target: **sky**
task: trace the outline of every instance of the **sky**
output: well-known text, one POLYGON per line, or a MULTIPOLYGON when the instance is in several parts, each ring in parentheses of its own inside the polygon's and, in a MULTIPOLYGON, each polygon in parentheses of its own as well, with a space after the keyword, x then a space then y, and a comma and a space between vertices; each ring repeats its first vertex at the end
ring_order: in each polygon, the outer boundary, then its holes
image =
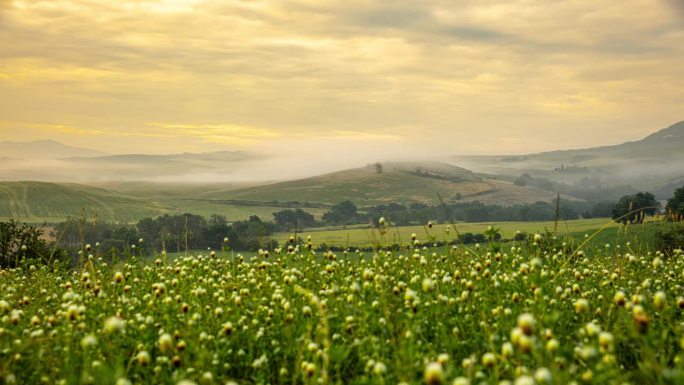
POLYGON ((104 1, 82 0, 0 0, 0 140, 26 141, 46 138, 112 153, 162 153, 238 150, 335 160, 454 154, 517 154, 557 149, 586 147, 635 140, 684 119, 684 0, 602 0, 538 1, 526 0, 364 1, 260 0, 246 1, 172 0, 104 1))

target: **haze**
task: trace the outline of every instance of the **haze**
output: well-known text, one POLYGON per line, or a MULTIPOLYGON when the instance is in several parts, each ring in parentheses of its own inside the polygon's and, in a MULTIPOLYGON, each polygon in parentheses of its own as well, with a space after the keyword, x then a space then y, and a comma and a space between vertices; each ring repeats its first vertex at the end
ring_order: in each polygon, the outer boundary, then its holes
POLYGON ((382 159, 464 154, 518 154, 563 148, 586 147, 638 139, 681 119, 684 94, 684 8, 677 0, 576 1, 454 1, 378 2, 141 0, 137 1, 0 1, 0 139, 21 141, 47 139, 115 154, 132 153, 160 154, 225 150, 238 150, 278 156, 271 167, 308 167, 324 170, 382 159))

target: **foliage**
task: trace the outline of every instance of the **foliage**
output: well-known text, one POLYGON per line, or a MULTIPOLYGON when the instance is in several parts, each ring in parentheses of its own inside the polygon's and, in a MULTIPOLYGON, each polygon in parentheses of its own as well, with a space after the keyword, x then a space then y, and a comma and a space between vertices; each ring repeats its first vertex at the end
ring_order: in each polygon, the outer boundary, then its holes
POLYGON ((299 208, 295 209, 296 210, 286 209, 273 213, 273 215, 275 222, 280 228, 280 230, 287 231, 296 228, 300 230, 307 227, 312 227, 318 225, 313 215, 299 208))
POLYGON ((621 197, 616 204, 613 210, 612 218, 621 223, 642 223, 647 215, 653 215, 657 212, 659 205, 654 195, 648 192, 640 192, 633 195, 626 195, 621 197))
POLYGON ((330 210, 323 215, 323 220, 327 222, 337 224, 341 224, 356 223, 359 217, 358 214, 358 208, 353 202, 349 201, 344 201, 339 203, 332 206, 330 210))
POLYGON ((666 225, 657 231, 656 236, 656 244, 659 250, 667 254, 671 254, 676 250, 680 250, 684 249, 684 222, 674 222, 666 225))
POLYGON ((102 222, 91 222, 80 219, 71 219, 56 226, 55 231, 57 240, 61 245, 74 251, 82 249, 85 244, 98 244, 100 252, 110 255, 121 254, 132 248, 140 248, 147 254, 169 251, 177 252, 209 247, 218 250, 226 246, 243 251, 257 250, 263 246, 272 244, 268 238, 277 229, 273 223, 264 222, 257 216, 251 216, 248 220, 229 223, 224 216, 213 215, 208 219, 198 215, 185 213, 178 215, 165 215, 155 218, 143 218, 135 225, 126 225, 102 222), (229 245, 224 244, 225 237, 229 238, 229 245), (139 245, 139 239, 144 239, 143 243, 139 245))
POLYGON ((675 190, 674 194, 667 202, 665 209, 668 216, 672 219, 678 219, 680 220, 684 218, 684 186, 683 186, 675 190))
POLYGON ((14 220, 10 220, 6 222, 0 222, 0 268, 18 267, 23 262, 29 261, 33 263, 46 263, 63 259, 65 255, 62 249, 57 248, 40 238, 43 234, 43 230, 30 225, 22 224, 14 220))
MULTIPOLYGON (((548 232, 496 252, 476 247, 417 248, 413 240, 400 246, 407 254, 393 251, 322 253, 302 248, 288 252, 277 247, 249 258, 238 254, 232 259, 224 251, 213 257, 193 256, 147 262, 126 254, 126 262, 107 263, 96 257, 71 270, 45 268, 0 270, 0 314, 2 318, 0 378, 9 383, 126 383, 213 384, 238 383, 265 384, 430 384, 469 383, 568 384, 579 380, 584 384, 678 384, 684 382, 684 300, 681 289, 684 255, 677 251, 665 259, 661 253, 650 254, 604 249, 591 258, 579 256, 548 232)), ((221 225, 220 217, 206 222, 221 225)), ((246 226, 260 222, 254 217, 246 226)))

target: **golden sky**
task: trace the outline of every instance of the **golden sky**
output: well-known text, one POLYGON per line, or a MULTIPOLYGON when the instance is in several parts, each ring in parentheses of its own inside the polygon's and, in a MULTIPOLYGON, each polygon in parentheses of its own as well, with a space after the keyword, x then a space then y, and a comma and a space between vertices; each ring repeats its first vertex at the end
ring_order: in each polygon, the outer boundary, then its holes
POLYGON ((375 152, 384 155, 429 152, 436 154, 522 153, 561 148, 591 146, 633 140, 684 119, 684 3, 680 0, 586 0, 546 1, 519 0, 369 1, 258 0, 244 1, 176 0, 0 0, 0 140, 55 139, 68 144, 95 148, 111 153, 143 152, 152 153, 190 152, 229 149, 302 152, 308 149, 375 152))

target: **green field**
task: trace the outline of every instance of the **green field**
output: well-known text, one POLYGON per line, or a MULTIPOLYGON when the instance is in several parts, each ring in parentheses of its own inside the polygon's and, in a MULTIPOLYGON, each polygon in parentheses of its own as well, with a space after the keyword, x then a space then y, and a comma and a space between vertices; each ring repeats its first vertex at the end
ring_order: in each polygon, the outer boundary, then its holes
MULTIPOLYGON (((438 241, 455 239, 456 234, 453 230, 447 235, 446 230, 447 224, 435 224, 432 229, 428 229, 424 226, 412 226, 390 227, 383 239, 381 239, 377 229, 355 227, 350 229, 320 230, 304 230, 300 235, 304 237, 311 236, 314 245, 325 243, 326 245, 344 247, 348 246, 363 247, 371 246, 377 240, 388 244, 408 242, 414 232, 421 241, 428 241, 432 236, 438 241)), ((490 225, 500 229, 504 238, 512 238, 517 230, 531 234, 544 231, 546 229, 552 231, 554 227, 554 222, 508 222, 456 223, 456 229, 461 233, 483 233, 490 225)), ((568 234, 594 230, 611 221, 605 218, 587 219, 563 221, 558 222, 558 234, 568 234)), ((292 233, 278 233, 272 237, 282 244, 287 242, 292 233)), ((616 223, 609 226, 617 226, 616 223)))
POLYGON ((144 261, 130 255, 108 264, 98 258, 68 268, 31 266, 31 260, 18 267, 0 269, 0 347, 0 376, 4 383, 125 384, 361 384, 458 385, 481 384, 684 384, 684 300, 681 287, 684 265, 681 251, 665 256, 642 253, 631 255, 623 242, 621 251, 606 247, 590 258, 578 258, 569 250, 523 243, 513 251, 494 255, 474 249, 425 249, 409 256, 381 251, 376 254, 284 253, 251 259, 193 256, 144 261))
POLYGON ((99 220, 119 222, 127 222, 136 221, 143 216, 155 216, 172 211, 171 207, 152 201, 127 196, 103 189, 84 185, 72 184, 59 184, 39 182, 0 182, 0 218, 12 218, 30 222, 51 222, 60 221, 70 217, 78 217, 85 216, 92 219, 96 215, 99 220))
POLYGON ((378 205, 399 202, 406 204, 417 202, 432 205, 439 204, 438 194, 446 201, 458 200, 463 202, 477 200, 489 204, 511 205, 518 203, 533 203, 539 201, 550 201, 556 196, 552 193, 533 188, 515 186, 511 183, 498 180, 480 177, 467 170, 444 163, 387 163, 382 173, 377 173, 373 166, 346 170, 304 179, 223 191, 208 192, 201 196, 211 199, 245 199, 265 202, 278 201, 292 201, 334 204, 348 199, 360 206, 378 205), (430 174, 416 174, 415 169, 420 169, 430 174))
MULTIPOLYGON (((75 184, 35 182, 0 182, 0 219, 15 219, 30 223, 54 223, 63 221, 70 217, 86 217, 91 221, 97 213, 98 220, 110 222, 133 223, 142 218, 168 214, 192 213, 208 217, 215 214, 226 216, 230 221, 244 220, 255 214, 265 220, 272 220, 272 213, 284 209, 280 206, 258 205, 226 204, 218 201, 197 197, 217 189, 231 188, 228 184, 204 185, 186 184, 116 183, 104 184, 106 188, 75 184)), ((325 210, 320 208, 306 208, 319 219, 325 210)))

